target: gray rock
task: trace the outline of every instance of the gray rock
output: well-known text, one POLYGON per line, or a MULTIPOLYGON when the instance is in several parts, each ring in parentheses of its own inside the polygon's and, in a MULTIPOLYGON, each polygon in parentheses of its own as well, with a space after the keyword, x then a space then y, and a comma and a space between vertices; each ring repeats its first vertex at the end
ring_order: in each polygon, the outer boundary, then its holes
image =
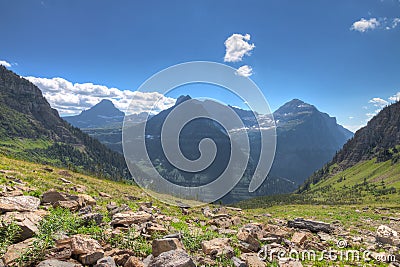
POLYGON ((98 260, 96 265, 93 266, 95 267, 116 267, 116 264, 113 258, 111 257, 106 257, 102 258, 98 260))
POLYGON ((184 249, 184 247, 182 243, 176 238, 167 238, 163 239, 157 239, 153 240, 152 245, 152 255, 155 257, 159 256, 161 253, 173 250, 180 249, 184 249))
POLYGON ((177 250, 173 250, 161 253, 160 255, 156 257, 149 263, 148 267, 194 267, 196 266, 193 261, 190 257, 184 250, 178 249, 177 250))
POLYGON ((33 211, 37 210, 40 204, 40 199, 32 196, 17 196, 13 197, 0 197, 0 213, 3 212, 20 211, 18 212, 29 211, 33 211))
POLYGON ((312 232, 316 233, 320 232, 331 233, 333 229, 332 228, 328 223, 316 221, 308 220, 306 220, 302 218, 296 218, 296 219, 292 221, 288 221, 288 226, 290 227, 309 230, 312 232))
POLYGON ((237 267, 247 267, 246 263, 240 259, 236 257, 232 257, 232 259, 231 259, 233 263, 234 266, 237 267))
POLYGON ((400 244, 400 239, 398 233, 394 230, 389 227, 384 225, 380 225, 377 230, 376 235, 376 241, 380 243, 393 245, 397 245, 400 244))
POLYGON ((93 221, 98 225, 100 225, 102 223, 103 219, 103 215, 99 213, 87 213, 89 214, 84 214, 81 218, 86 224, 91 223, 89 222, 93 221))
POLYGON ((42 203, 48 203, 53 205, 54 204, 59 201, 67 201, 68 199, 68 198, 65 193, 61 193, 55 190, 50 190, 46 192, 42 195, 42 203))
POLYGON ((36 266, 39 267, 81 267, 82 265, 69 262, 62 261, 56 260, 46 260, 41 262, 36 266))

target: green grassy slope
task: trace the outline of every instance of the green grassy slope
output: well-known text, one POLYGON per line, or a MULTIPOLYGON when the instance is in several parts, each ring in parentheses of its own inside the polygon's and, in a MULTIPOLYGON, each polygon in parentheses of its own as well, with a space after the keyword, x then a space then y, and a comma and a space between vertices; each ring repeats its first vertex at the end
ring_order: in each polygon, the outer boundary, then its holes
POLYGON ((383 162, 379 162, 375 159, 363 161, 343 171, 339 171, 337 165, 330 165, 327 176, 328 177, 315 184, 311 184, 310 188, 302 192, 288 195, 283 195, 263 197, 241 202, 236 206, 247 208, 253 208, 270 206, 281 203, 288 204, 363 204, 383 204, 387 203, 400 204, 400 163, 389 160, 383 162))

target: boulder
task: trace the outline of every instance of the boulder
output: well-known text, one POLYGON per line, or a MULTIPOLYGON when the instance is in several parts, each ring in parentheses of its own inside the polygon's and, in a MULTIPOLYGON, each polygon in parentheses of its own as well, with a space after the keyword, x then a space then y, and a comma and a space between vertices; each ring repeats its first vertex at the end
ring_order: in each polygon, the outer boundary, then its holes
POLYGON ((258 241, 256 237, 253 236, 250 232, 244 231, 239 231, 239 233, 237 235, 238 240, 242 241, 241 243, 243 247, 246 247, 246 250, 252 251, 256 252, 260 250, 261 246, 259 241, 258 241), (249 245, 242 244, 242 242, 246 243, 249 245))
POLYGON ((103 215, 99 213, 89 213, 82 215, 81 218, 86 224, 88 224, 93 221, 96 225, 100 225, 102 223, 103 219, 103 215))
POLYGON ((135 255, 135 253, 133 251, 124 249, 118 249, 116 248, 105 252, 105 255, 108 256, 113 257, 113 258, 115 262, 118 266, 124 266, 130 257, 135 255))
POLYGON ((265 262, 264 262, 258 257, 257 253, 244 253, 241 255, 241 259, 245 262, 248 267, 264 267, 266 266, 265 262))
POLYGON ((58 208, 57 207, 70 210, 71 211, 77 211, 79 207, 79 205, 77 201, 73 200, 60 200, 56 202, 53 205, 54 208, 58 208))
MULTIPOLYGON (((96 263, 97 263, 98 260, 104 257, 104 252, 101 250, 97 250, 99 251, 93 251, 86 254, 79 255, 79 260, 82 264, 87 265, 92 265, 96 263)), ((101 266, 103 266, 102 264, 101 266)))
POLYGON ((279 265, 279 267, 303 267, 302 263, 299 260, 291 258, 280 258, 278 263, 279 265))
POLYGON ((173 250, 161 253, 160 255, 152 259, 149 264, 148 267, 194 267, 196 266, 193 261, 190 257, 185 251, 181 249, 176 249, 178 250, 173 250))
POLYGON ((143 261, 142 263, 140 260, 140 259, 134 256, 130 256, 132 257, 129 257, 124 266, 125 267, 144 267, 143 261))
POLYGON ((261 246, 259 240, 263 238, 265 234, 264 230, 263 230, 261 225, 253 223, 246 225, 239 229, 237 236, 238 240, 240 241, 239 244, 239 248, 244 252, 257 252, 260 250, 261 246))
POLYGON ((232 226, 232 221, 230 217, 223 216, 212 219, 208 223, 209 225, 213 225, 219 228, 228 228, 232 226))
POLYGON ((42 195, 42 203, 47 204, 52 204, 52 205, 59 201, 67 201, 68 199, 67 195, 64 193, 59 192, 55 190, 49 190, 42 195))
POLYGON ((47 212, 42 210, 38 210, 33 212, 8 212, 3 216, 1 217, 3 221, 9 223, 14 222, 22 229, 16 241, 19 242, 27 239, 32 237, 38 233, 38 224, 47 213, 47 212))
POLYGON ((95 199, 90 196, 86 194, 79 194, 77 195, 68 195, 68 200, 73 200, 77 202, 80 208, 81 207, 92 206, 96 204, 96 203, 95 199))
POLYGON ((116 225, 120 225, 129 226, 133 224, 139 224, 150 221, 153 218, 151 214, 141 211, 136 212, 130 211, 127 211, 115 214, 112 218, 111 225, 115 226, 116 225))
POLYGON ((91 238, 85 235, 78 234, 71 237, 69 242, 72 250, 72 254, 74 255, 78 255, 87 254, 97 251, 103 251, 101 246, 98 242, 98 241, 91 238))
POLYGON ((307 234, 302 232, 295 232, 292 237, 291 242, 297 245, 302 245, 307 239, 307 234))
POLYGON ((106 257, 102 258, 98 260, 96 265, 93 266, 95 267, 116 267, 116 264, 113 258, 111 257, 106 257))
POLYGON ((389 227, 384 225, 380 225, 377 229, 376 234, 376 241, 380 243, 393 245, 397 245, 400 244, 400 240, 397 231, 394 230, 389 227))
POLYGON ((232 257, 231 259, 233 263, 233 266, 238 267, 247 267, 246 263, 240 259, 236 257, 232 257))
POLYGON ((316 233, 320 232, 331 233, 333 229, 332 228, 328 223, 318 221, 306 220, 302 218, 297 218, 292 221, 288 221, 288 226, 293 228, 306 229, 312 232, 316 233))
POLYGON ((0 197, 0 213, 5 212, 9 212, 16 211, 20 212, 29 211, 33 211, 37 210, 40 204, 40 199, 32 196, 16 196, 14 197, 0 197))
POLYGON ((159 256, 161 253, 166 252, 172 250, 180 249, 184 249, 184 247, 182 243, 176 238, 165 238, 163 239, 157 239, 153 240, 152 245, 152 255, 155 257, 159 256))
POLYGON ((18 259, 24 251, 26 251, 33 243, 34 239, 32 238, 25 240, 22 242, 16 244, 10 245, 7 249, 6 253, 4 254, 3 259, 5 266, 12 266, 16 259, 18 259))
POLYGON ((231 258, 234 256, 234 252, 232 247, 230 246, 230 242, 229 238, 217 238, 207 241, 203 241, 201 244, 203 253, 207 255, 209 255, 214 258, 217 256, 225 255, 226 257, 231 258))

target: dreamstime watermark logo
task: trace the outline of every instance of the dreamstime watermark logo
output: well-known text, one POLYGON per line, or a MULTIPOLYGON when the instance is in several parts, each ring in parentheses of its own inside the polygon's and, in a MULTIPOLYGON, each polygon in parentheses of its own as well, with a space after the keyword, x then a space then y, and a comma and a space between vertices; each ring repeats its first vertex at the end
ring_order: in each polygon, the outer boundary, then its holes
MULTIPOLYGON (((196 99, 190 99, 176 104, 172 109, 159 116, 163 118, 161 126, 152 120, 139 124, 129 121, 129 116, 125 116, 122 136, 124 155, 129 169, 136 183, 152 196, 170 204, 193 206, 216 201, 233 189, 243 176, 248 165, 250 153, 249 138, 244 123, 234 110, 212 99, 202 100, 200 109, 196 99), (161 175, 154 163, 154 159, 149 156, 149 142, 153 144, 160 144, 164 156, 173 167, 182 172, 195 174, 205 170, 214 163, 218 151, 216 142, 210 138, 204 138, 198 143, 199 157, 195 159, 185 157, 181 150, 180 143, 180 136, 185 126, 197 119, 209 119, 223 127, 230 140, 230 153, 224 156, 230 158, 223 171, 218 177, 207 184, 196 186, 184 186, 173 183, 161 175)), ((202 61, 179 64, 165 69, 151 77, 140 86, 138 92, 157 92, 164 95, 178 87, 190 84, 201 83, 213 85, 224 88, 242 99, 251 110, 263 115, 262 125, 257 115, 255 117, 259 126, 260 142, 258 161, 250 181, 248 191, 253 192, 261 185, 266 178, 274 159, 276 144, 276 132, 275 123, 268 104, 262 92, 250 78, 238 75, 237 70, 224 64, 202 61)), ((135 94, 126 113, 130 113, 141 94, 135 94)), ((153 107, 157 106, 158 101, 154 100, 153 107)))
POLYGON ((319 251, 314 250, 310 249, 304 250, 297 250, 293 248, 289 251, 282 247, 275 247, 273 248, 269 245, 264 245, 258 253, 258 257, 260 260, 267 261, 271 262, 275 260, 286 260, 290 258, 302 261, 322 261, 326 260, 330 261, 349 262, 358 262, 362 261, 367 262, 371 261, 373 259, 378 262, 395 262, 396 260, 395 256, 390 254, 380 253, 374 253, 368 250, 364 250, 350 249, 348 247, 347 241, 342 239, 343 240, 338 240, 336 244, 338 249, 331 249, 319 251))

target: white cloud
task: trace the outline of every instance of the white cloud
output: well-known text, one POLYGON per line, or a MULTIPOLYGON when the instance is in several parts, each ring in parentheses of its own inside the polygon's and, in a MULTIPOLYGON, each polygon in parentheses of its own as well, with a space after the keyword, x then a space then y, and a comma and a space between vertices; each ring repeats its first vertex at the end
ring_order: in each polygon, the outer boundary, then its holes
POLYGON ((255 46, 254 44, 251 44, 247 41, 250 41, 250 35, 248 34, 244 35, 238 34, 233 34, 229 37, 228 37, 224 43, 226 48, 226 51, 224 59, 225 62, 237 62, 242 61, 244 55, 250 55, 251 50, 253 50, 255 46))
POLYGON ((367 20, 363 18, 361 20, 354 22, 350 29, 355 30, 361 32, 365 32, 369 30, 382 29, 390 30, 396 28, 400 23, 400 18, 395 18, 389 19, 386 17, 381 17, 379 18, 371 18, 367 20))
POLYGON ((389 100, 395 102, 400 101, 400 92, 397 92, 396 94, 390 97, 389 96, 389 100))
POLYGON ((6 67, 11 67, 11 64, 8 62, 4 60, 0 60, 0 65, 2 65, 6 67))
POLYGON ((240 76, 247 77, 251 76, 253 74, 252 69, 253 68, 247 65, 245 65, 240 67, 239 67, 236 72, 236 74, 240 76))
POLYGON ((367 20, 363 18, 360 18, 362 19, 353 23, 350 29, 353 30, 355 30, 361 32, 365 32, 368 30, 373 30, 378 27, 380 26, 380 22, 375 18, 371 18, 367 20))
POLYGON ((73 83, 62 78, 52 78, 24 77, 41 89, 44 96, 53 108, 57 109, 61 115, 73 115, 78 114, 83 110, 87 109, 98 103, 103 99, 108 99, 112 101, 116 107, 123 111, 126 111, 132 99, 134 98, 135 102, 129 109, 129 114, 144 112, 157 112, 170 107, 175 103, 176 99, 164 96, 157 92, 146 93, 127 90, 121 90, 117 88, 109 88, 103 85, 98 85, 91 83, 73 83), (159 100, 154 107, 150 106, 157 100, 159 100))
POLYGON ((371 103, 376 107, 382 108, 388 105, 389 103, 389 102, 381 98, 372 98, 370 101, 369 99, 369 103, 371 103))
POLYGON ((394 18, 392 22, 391 27, 392 29, 396 27, 397 27, 400 22, 400 18, 394 18))

